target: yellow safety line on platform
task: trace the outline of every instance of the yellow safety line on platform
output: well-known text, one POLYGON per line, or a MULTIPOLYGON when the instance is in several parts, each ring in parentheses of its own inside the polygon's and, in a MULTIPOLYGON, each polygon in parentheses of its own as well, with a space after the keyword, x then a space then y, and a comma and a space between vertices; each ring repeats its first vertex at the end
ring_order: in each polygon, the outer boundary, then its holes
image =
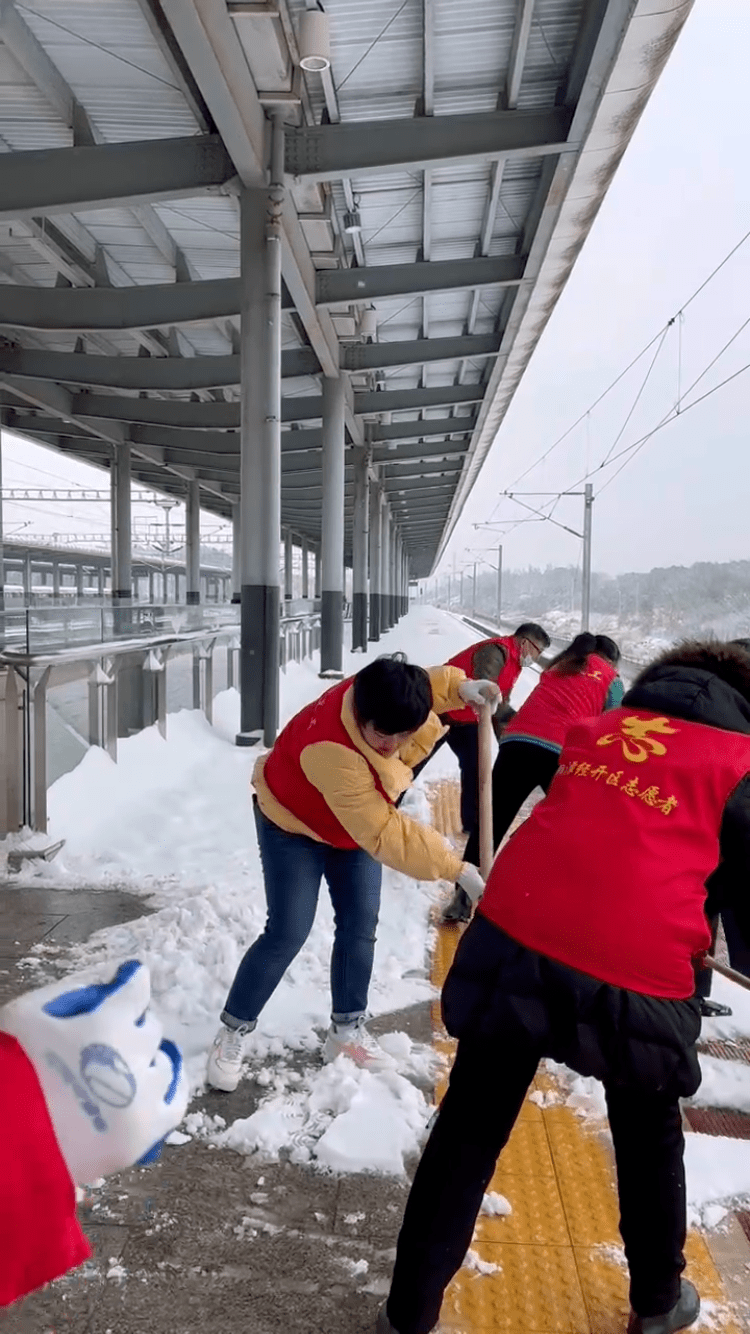
MULTIPOLYGON (((607 1135, 562 1104, 541 1107, 527 1100, 489 1187, 508 1199, 513 1211, 507 1216, 480 1216, 471 1249, 480 1261, 497 1267, 486 1273, 464 1266, 447 1291, 439 1328, 446 1334, 470 1334, 483 1329, 510 1334, 625 1334, 629 1310, 627 1270, 618 1229, 618 1208, 613 1157, 607 1135)), ((687 1239, 687 1275, 698 1288, 711 1324, 726 1334, 740 1334, 740 1327, 733 1319, 719 1274, 702 1237, 693 1231, 687 1239)), ((429 791, 434 823, 448 838, 457 839, 460 828, 457 784, 446 781, 432 785, 429 791)), ((461 933, 461 927, 443 925, 436 919, 437 937, 432 966, 432 982, 442 987, 461 933)), ((455 1046, 442 1027, 438 1000, 432 1008, 434 1046, 451 1061, 455 1046)), ((543 1093, 559 1090, 554 1078, 540 1069, 533 1087, 543 1093)), ((436 1083, 436 1102, 444 1095, 448 1070, 436 1083)))

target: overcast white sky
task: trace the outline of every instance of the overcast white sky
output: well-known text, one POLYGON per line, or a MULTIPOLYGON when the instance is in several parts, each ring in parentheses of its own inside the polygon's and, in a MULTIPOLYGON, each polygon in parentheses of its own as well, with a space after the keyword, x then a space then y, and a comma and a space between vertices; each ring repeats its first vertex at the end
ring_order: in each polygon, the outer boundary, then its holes
MULTIPOLYGON (((636 131, 575 268, 529 366, 443 562, 442 570, 474 560, 474 552, 503 541, 505 568, 579 562, 581 542, 549 522, 512 525, 524 513, 515 503, 497 497, 576 420, 686 301, 750 227, 750 121, 746 109, 747 54, 750 49, 750 0, 699 0, 636 131), (505 531, 475 530, 472 524, 500 518, 505 531)), ((750 471, 747 458, 750 429, 750 370, 655 435, 609 486, 604 487, 622 459, 593 476, 596 498, 593 515, 593 568, 613 573, 695 561, 741 559, 750 557, 750 471)), ((684 393, 750 314, 750 239, 670 330, 615 453, 637 440, 675 406, 679 383, 686 404, 750 361, 750 323, 691 395, 684 393)), ((555 492, 570 487, 605 458, 632 409, 657 345, 549 458, 518 483, 518 490, 555 492)), ((4 434, 3 486, 108 485, 105 474, 4 434)), ((5 504, 5 532, 108 531, 108 506, 5 504)), ((580 531, 583 500, 570 497, 557 504, 554 517, 580 531)), ((206 514, 203 531, 218 525, 206 514)))

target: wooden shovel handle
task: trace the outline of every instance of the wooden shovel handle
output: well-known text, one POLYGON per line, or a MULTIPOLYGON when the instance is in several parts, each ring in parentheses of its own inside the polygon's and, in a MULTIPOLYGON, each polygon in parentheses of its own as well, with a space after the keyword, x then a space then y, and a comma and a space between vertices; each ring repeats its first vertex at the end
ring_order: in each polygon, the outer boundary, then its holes
POLYGON ((750 978, 738 972, 730 967, 719 962, 711 956, 705 956, 703 961, 705 966, 709 967, 746 989, 750 990, 750 978))
POLYGON ((492 715, 490 706, 484 705, 480 708, 478 727, 479 820, 480 870, 482 877, 486 880, 489 875, 494 856, 492 801, 492 715))

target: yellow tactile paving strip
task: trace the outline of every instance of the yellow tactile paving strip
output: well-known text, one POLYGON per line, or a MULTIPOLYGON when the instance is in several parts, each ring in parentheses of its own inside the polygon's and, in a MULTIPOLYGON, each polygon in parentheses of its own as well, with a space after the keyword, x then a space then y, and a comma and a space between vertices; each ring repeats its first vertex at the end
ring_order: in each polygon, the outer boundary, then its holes
MULTIPOLYGON (((611 1150, 605 1136, 561 1104, 542 1108, 527 1100, 489 1187, 507 1198, 513 1209, 508 1216, 480 1216, 471 1249, 481 1264, 495 1266, 490 1273, 464 1266, 447 1291, 439 1328, 446 1334, 470 1334, 485 1329, 509 1334, 624 1334, 629 1312, 627 1271, 618 1230, 618 1207, 611 1150)), ((725 1334, 741 1334, 731 1313, 719 1274, 701 1235, 691 1232, 687 1243, 688 1274, 707 1303, 712 1303, 711 1324, 725 1334)), ((450 838, 460 839, 457 784, 442 781, 430 789, 434 825, 450 838)), ((463 928, 436 922, 437 934, 432 967, 432 982, 442 986, 463 928)), ((436 1100, 442 1098, 455 1045, 443 1030, 437 1000, 432 1013, 435 1048, 446 1058, 446 1069, 436 1083, 436 1100)), ((536 1090, 548 1091, 557 1087, 551 1075, 541 1070, 533 1084, 536 1090)))

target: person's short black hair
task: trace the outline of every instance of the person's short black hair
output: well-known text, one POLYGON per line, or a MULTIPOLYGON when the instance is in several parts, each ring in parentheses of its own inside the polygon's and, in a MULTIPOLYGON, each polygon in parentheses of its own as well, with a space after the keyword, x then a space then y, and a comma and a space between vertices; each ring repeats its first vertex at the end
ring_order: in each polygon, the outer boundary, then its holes
POLYGON ((432 708, 432 691, 428 673, 421 667, 407 662, 403 653, 380 657, 356 674, 353 685, 355 709, 360 722, 372 724, 378 732, 388 735, 415 730, 425 722, 432 708))
POLYGON ((528 622, 520 625, 514 632, 514 637, 518 639, 526 638, 531 640, 539 646, 542 650, 550 646, 550 638, 546 631, 537 623, 528 622))

